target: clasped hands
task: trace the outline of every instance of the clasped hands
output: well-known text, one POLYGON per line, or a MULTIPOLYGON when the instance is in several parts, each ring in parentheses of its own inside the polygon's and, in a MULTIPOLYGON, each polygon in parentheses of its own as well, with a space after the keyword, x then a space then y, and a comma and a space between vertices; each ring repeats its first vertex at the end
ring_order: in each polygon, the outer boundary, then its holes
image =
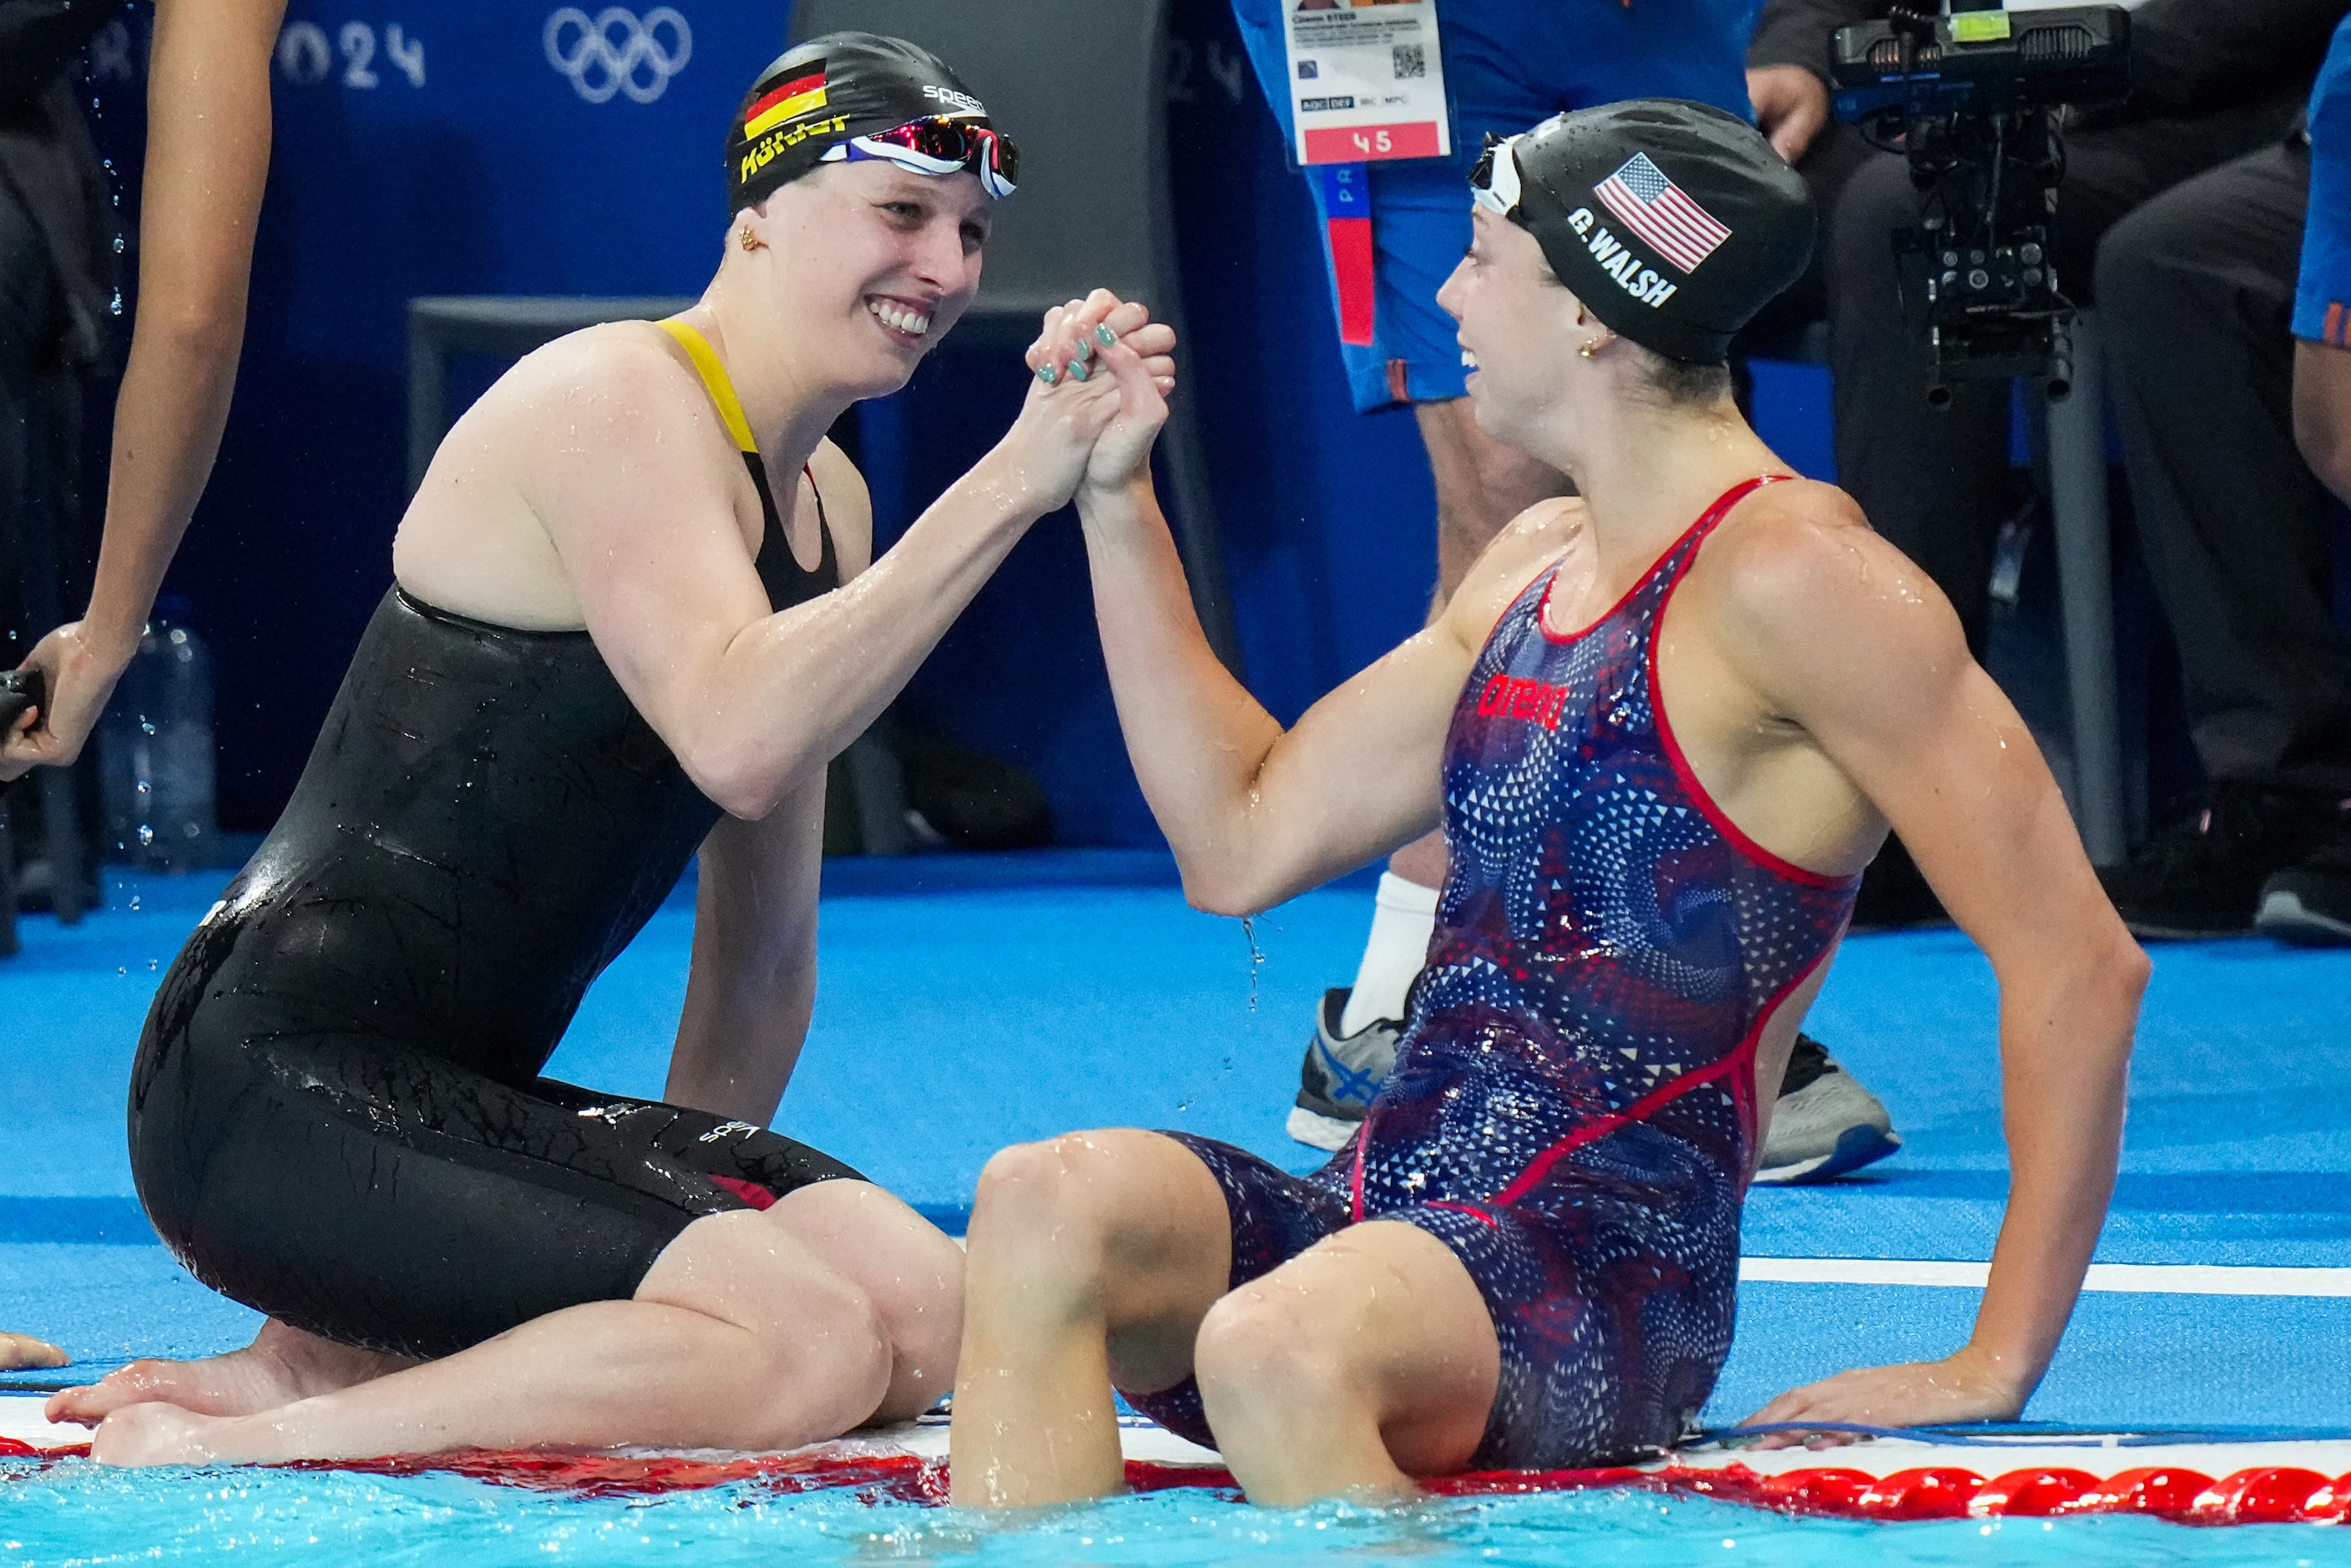
POLYGON ((1176 387, 1175 331, 1153 319, 1146 306, 1100 289, 1046 312, 1040 333, 1024 356, 1033 376, 1024 408, 998 453, 1011 464, 1015 480, 1040 512, 1058 509, 1082 490, 1114 491, 1131 485, 1146 471, 1150 448, 1167 413, 1165 399, 1176 387))

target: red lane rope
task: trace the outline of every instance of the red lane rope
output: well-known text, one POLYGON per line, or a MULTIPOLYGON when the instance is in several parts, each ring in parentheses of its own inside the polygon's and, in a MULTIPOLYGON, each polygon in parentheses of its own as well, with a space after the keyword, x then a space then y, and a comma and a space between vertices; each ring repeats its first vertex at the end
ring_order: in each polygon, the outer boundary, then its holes
MULTIPOLYGON (((1619 1489, 1701 1497, 1790 1514, 1892 1521, 1970 1518, 2044 1518, 2097 1514, 2143 1514, 2192 1525, 2303 1522, 2340 1524, 2351 1519, 2351 1473, 2335 1479, 2298 1466, 2254 1466, 2219 1479, 2171 1466, 2134 1469, 2103 1478, 2074 1469, 2031 1468, 1987 1478, 1955 1467, 1923 1467, 1882 1476, 1838 1467, 1808 1468, 1765 1475, 1735 1464, 1720 1468, 1609 1469, 1468 1473, 1423 1482, 1437 1496, 1472 1497, 1619 1489)), ((948 1500, 946 1461, 908 1456, 771 1456, 723 1460, 536 1451, 468 1451, 351 1461, 304 1461, 284 1468, 395 1477, 452 1473, 491 1484, 589 1497, 634 1497, 747 1483, 779 1496, 835 1490, 863 1492, 870 1500, 939 1506, 948 1500)), ((1127 1485, 1136 1492, 1197 1487, 1240 1495, 1229 1472, 1217 1468, 1127 1461, 1127 1485)), ((0 1437, 0 1459, 35 1460, 20 1476, 88 1454, 87 1445, 47 1450, 0 1437)))

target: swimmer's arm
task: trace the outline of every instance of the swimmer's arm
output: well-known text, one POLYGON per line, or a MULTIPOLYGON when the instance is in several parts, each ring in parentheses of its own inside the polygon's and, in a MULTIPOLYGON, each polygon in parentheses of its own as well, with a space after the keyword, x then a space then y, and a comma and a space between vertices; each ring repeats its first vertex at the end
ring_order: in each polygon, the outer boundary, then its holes
POLYGON ((2010 1199, 1974 1332, 1967 1346, 1939 1364, 1854 1371, 1779 1397, 1757 1420, 1835 1419, 1890 1425, 2015 1416, 2043 1375, 2072 1312, 2111 1196, 2118 1159, 2128 1058, 2148 963, 2104 896, 2042 755, 2013 707, 1968 653, 1956 617, 1931 583, 1851 515, 1757 532, 1720 580, 1739 584, 1726 625, 1735 664, 1770 709, 1801 725, 1893 823, 1954 918, 1989 956, 2000 983, 2003 1112, 2011 1166, 2010 1199))
POLYGON ((816 994, 817 894, 821 859, 824 787, 821 776, 791 794, 758 822, 723 818, 701 848, 691 966, 687 991, 664 1099, 763 1127, 772 1120, 803 1044, 816 994))
POLYGON ((2297 446, 2314 473, 2336 497, 2351 505, 2351 349, 2304 340, 2295 342, 2293 379, 2293 423, 2297 446))
POLYGON ((1145 472, 1117 490, 1081 488, 1077 500, 1087 542, 1100 631, 1123 730, 1143 790, 1176 857, 1189 900, 1202 910, 1250 915, 1364 864, 1428 831, 1441 814, 1441 751, 1454 706, 1486 633, 1545 549, 1556 551, 1558 528, 1537 517, 1507 530, 1474 569, 1440 620, 1319 701, 1288 731, 1218 663, 1199 628, 1175 546, 1145 472))
POLYGON ((269 66, 286 0, 157 0, 149 64, 150 132, 146 147, 140 234, 139 292, 131 348, 116 409, 106 512, 92 596, 81 620, 49 632, 26 661, 44 670, 52 699, 39 731, 11 739, 0 759, 0 779, 36 764, 73 761, 139 642, 156 594, 211 470, 225 426, 244 333, 251 258, 271 142, 269 66))
POLYGON ((750 562, 734 509, 734 469, 711 456, 732 453, 694 372, 653 335, 605 330, 547 355, 535 384, 513 389, 531 408, 523 496, 549 529, 595 643, 623 690, 701 790, 732 815, 755 821, 820 774, 826 763, 870 725, 1028 528, 1067 497, 1040 491, 1082 459, 1104 412, 1081 386, 1040 404, 1038 392, 1005 439, 925 511, 886 555, 842 590, 773 613, 750 562))

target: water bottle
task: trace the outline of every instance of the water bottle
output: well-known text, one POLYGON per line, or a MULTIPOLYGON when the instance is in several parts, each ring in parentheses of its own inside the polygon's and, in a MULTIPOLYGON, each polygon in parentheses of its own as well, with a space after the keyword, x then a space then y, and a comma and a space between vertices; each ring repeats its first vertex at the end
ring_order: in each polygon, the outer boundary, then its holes
POLYGON ((181 872, 213 864, 217 845, 213 674, 210 652, 174 605, 159 608, 114 694, 99 732, 102 791, 110 841, 114 856, 147 871, 181 872))

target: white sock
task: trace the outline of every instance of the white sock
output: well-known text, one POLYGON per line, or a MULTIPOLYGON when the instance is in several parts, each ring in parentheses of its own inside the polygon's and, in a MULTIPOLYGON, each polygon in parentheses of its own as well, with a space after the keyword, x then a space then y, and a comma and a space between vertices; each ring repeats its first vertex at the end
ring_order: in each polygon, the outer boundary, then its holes
POLYGON ((1384 871, 1379 880, 1374 917, 1362 961, 1341 1021, 1341 1034, 1354 1034, 1377 1019, 1403 1019, 1406 994, 1425 962, 1433 934, 1439 892, 1384 871))

